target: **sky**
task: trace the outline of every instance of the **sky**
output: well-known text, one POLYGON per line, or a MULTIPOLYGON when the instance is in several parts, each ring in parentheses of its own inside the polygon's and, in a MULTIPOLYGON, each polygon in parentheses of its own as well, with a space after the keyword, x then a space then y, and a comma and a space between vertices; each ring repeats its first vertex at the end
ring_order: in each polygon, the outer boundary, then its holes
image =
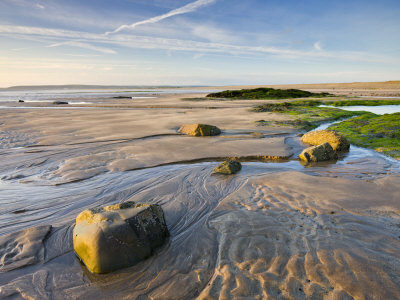
POLYGON ((196 0, 0 0, 0 87, 21 85, 75 84, 128 85, 220 85, 277 84, 400 80, 400 0, 392 0, 196 0))

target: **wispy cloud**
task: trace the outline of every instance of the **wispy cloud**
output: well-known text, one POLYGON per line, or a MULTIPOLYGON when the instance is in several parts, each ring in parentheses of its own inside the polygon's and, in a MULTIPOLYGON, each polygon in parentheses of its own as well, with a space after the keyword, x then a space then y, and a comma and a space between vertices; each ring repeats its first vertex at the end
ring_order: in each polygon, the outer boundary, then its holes
POLYGON ((67 41, 65 42, 56 43, 46 46, 49 47, 57 47, 65 45, 82 48, 96 51, 101 53, 110 54, 116 54, 116 51, 107 48, 96 46, 78 41, 67 41))
POLYGON ((156 23, 162 20, 169 18, 173 16, 184 14, 191 12, 192 12, 203 6, 216 2, 216 0, 198 0, 193 2, 164 14, 157 16, 141 21, 133 23, 129 25, 123 25, 119 27, 113 31, 104 33, 107 35, 120 32, 121 31, 125 29, 133 29, 138 26, 147 24, 156 23))
POLYGON ((318 51, 322 51, 322 47, 320 42, 319 41, 315 43, 314 42, 314 46, 313 44, 314 49, 318 51))
POLYGON ((400 64, 399 58, 394 58, 362 52, 342 51, 331 52, 323 50, 317 50, 314 44, 314 49, 309 51, 288 49, 269 46, 236 45, 228 43, 224 43, 202 42, 190 40, 176 39, 135 35, 122 35, 124 34, 106 36, 103 34, 97 34, 85 32, 34 27, 0 25, 0 35, 5 35, 11 38, 29 39, 48 44, 53 47, 64 45, 73 46, 92 50, 106 54, 112 54, 117 53, 113 50, 103 46, 109 45, 137 49, 159 49, 171 51, 184 51, 198 53, 230 54, 231 55, 246 54, 259 57, 261 58, 266 55, 273 55, 282 57, 286 59, 297 59, 302 58, 324 60, 330 59, 339 60, 400 64))

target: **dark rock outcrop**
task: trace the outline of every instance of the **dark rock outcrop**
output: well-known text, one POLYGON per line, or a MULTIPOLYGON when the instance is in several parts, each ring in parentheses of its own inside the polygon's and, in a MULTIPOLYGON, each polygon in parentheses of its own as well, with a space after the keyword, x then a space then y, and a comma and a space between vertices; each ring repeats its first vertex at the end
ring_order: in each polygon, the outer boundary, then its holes
POLYGON ((304 149, 302 153, 299 155, 299 159, 304 161, 307 162, 316 162, 333 160, 337 159, 337 155, 329 143, 323 143, 323 144, 311 147, 304 149))
POLYGON ((215 173, 227 175, 235 174, 241 170, 241 163, 237 161, 231 160, 229 161, 225 161, 223 162, 214 169, 213 172, 215 173))

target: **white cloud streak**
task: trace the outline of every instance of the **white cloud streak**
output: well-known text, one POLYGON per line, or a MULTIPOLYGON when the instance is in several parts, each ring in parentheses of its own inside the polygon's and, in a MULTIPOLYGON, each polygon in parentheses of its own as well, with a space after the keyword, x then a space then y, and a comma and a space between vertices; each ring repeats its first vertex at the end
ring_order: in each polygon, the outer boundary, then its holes
POLYGON ((123 25, 119 27, 113 31, 104 33, 107 35, 117 33, 125 29, 133 29, 138 26, 147 24, 156 23, 162 20, 178 15, 189 13, 194 11, 203 6, 216 2, 216 0, 198 0, 193 2, 164 14, 154 17, 141 21, 133 23, 129 25, 123 25))
POLYGON ((400 64, 400 60, 396 58, 386 57, 369 53, 344 51, 330 52, 313 48, 309 51, 285 49, 275 47, 236 45, 225 43, 199 42, 199 41, 165 38, 133 35, 116 35, 106 36, 103 34, 98 34, 76 31, 18 26, 0 25, 0 35, 27 40, 34 40, 38 42, 50 44, 53 47, 66 45, 89 49, 106 54, 114 54, 116 51, 103 47, 104 45, 108 45, 124 47, 136 49, 161 49, 169 51, 182 51, 198 53, 229 54, 233 55, 246 54, 260 58, 266 55, 272 55, 282 57, 286 59, 298 59, 302 58, 313 59, 329 59, 351 61, 382 63, 400 64), (93 44, 101 44, 102 46, 94 46, 93 44))
POLYGON ((116 54, 116 51, 107 48, 96 46, 78 41, 68 41, 64 42, 56 43, 46 46, 49 47, 57 47, 65 45, 87 49, 102 53, 109 54, 116 54))

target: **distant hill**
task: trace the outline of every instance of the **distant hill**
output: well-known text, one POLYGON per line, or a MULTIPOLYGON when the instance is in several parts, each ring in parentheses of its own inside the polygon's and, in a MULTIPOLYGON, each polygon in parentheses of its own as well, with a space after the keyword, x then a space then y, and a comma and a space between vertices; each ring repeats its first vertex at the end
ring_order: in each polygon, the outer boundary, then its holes
POLYGON ((378 89, 376 90, 383 89, 400 89, 400 80, 398 81, 392 80, 394 81, 376 82, 363 82, 341 83, 327 83, 305 84, 293 84, 271 85, 254 85, 232 86, 227 86, 215 87, 221 89, 229 89, 248 88, 246 89, 255 88, 262 88, 295 89, 305 89, 310 90, 317 89, 378 89))

